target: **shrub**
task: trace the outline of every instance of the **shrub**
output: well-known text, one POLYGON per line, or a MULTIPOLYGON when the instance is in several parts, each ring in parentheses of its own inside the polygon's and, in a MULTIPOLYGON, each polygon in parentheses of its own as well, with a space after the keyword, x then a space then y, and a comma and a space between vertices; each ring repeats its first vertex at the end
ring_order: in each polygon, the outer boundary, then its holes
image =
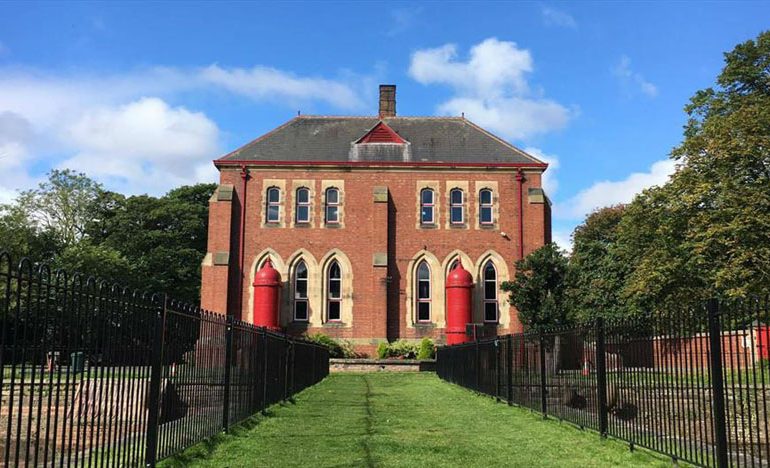
POLYGON ((429 359, 433 359, 435 356, 435 349, 434 344, 431 339, 427 338, 423 338, 419 345, 419 349, 417 353, 417 359, 422 360, 429 359))
POLYGON ((418 347, 414 344, 412 344, 404 340, 398 340, 391 343, 379 343, 377 351, 378 357, 382 359, 389 358, 414 359, 417 355, 418 347))
POLYGON ((377 355, 379 359, 384 359, 388 357, 389 347, 387 342, 380 342, 377 348, 377 355))
POLYGON ((329 348, 330 357, 335 358, 355 358, 362 357, 362 355, 354 350, 353 344, 351 342, 344 340, 336 340, 329 336, 322 333, 307 335, 306 338, 311 341, 329 348))

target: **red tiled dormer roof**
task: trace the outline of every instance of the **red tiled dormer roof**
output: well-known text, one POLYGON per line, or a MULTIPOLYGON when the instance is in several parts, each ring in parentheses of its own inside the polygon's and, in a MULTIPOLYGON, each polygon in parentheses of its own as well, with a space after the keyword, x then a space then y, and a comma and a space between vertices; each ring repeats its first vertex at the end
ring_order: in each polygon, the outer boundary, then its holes
POLYGON ((381 121, 366 134, 355 143, 359 144, 378 143, 406 144, 405 140, 398 135, 393 129, 383 122, 381 121))

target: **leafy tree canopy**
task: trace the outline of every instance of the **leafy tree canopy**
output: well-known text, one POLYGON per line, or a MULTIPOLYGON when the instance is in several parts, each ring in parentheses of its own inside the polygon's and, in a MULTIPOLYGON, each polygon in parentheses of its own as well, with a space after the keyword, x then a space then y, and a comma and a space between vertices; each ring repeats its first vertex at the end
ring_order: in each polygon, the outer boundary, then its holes
POLYGON ((516 263, 516 274, 513 282, 504 282, 501 286, 501 290, 510 292, 510 302, 518 311, 518 316, 526 330, 538 331, 553 326, 559 326, 568 324, 568 318, 564 302, 565 278, 567 273, 568 263, 565 253, 559 249, 556 244, 552 243, 542 247, 516 263))

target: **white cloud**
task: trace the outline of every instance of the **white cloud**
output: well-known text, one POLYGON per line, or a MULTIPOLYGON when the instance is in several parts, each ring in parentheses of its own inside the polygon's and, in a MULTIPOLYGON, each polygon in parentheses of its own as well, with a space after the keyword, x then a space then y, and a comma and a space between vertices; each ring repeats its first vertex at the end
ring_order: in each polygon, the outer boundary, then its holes
POLYGON ((236 68, 226 69, 216 65, 212 65, 201 70, 200 78, 205 82, 220 86, 231 92, 249 97, 258 100, 280 100, 305 101, 312 100, 326 102, 336 107, 350 109, 360 108, 363 104, 350 85, 336 81, 319 78, 298 77, 290 73, 268 67, 257 66, 250 69, 236 68))
POLYGON ((459 115, 463 113, 482 126, 507 138, 520 139, 564 127, 571 116, 569 110, 557 102, 541 97, 532 91, 526 76, 533 71, 533 61, 529 51, 518 47, 516 43, 489 38, 471 48, 467 61, 458 60, 457 45, 447 44, 437 48, 419 50, 412 54, 408 75, 423 84, 442 84, 450 86, 455 93, 453 97, 438 106, 437 113, 443 115, 459 115))
POLYGON ((198 180, 203 173, 201 166, 210 164, 210 159, 218 152, 219 128, 201 112, 192 112, 182 107, 171 107, 160 98, 143 98, 125 105, 89 110, 63 130, 62 140, 78 150, 75 155, 60 163, 59 166, 78 170, 122 188, 123 191, 134 193, 148 192, 155 193, 164 191, 171 186, 210 180, 198 180))
POLYGON ((567 27, 565 28, 577 29, 578 24, 574 17, 565 11, 552 7, 544 6, 541 8, 541 12, 544 23, 548 26, 567 27))
POLYGON ((392 22, 390 29, 386 30, 386 35, 393 36, 403 33, 412 27, 415 23, 417 18, 422 11, 422 7, 406 7, 404 8, 397 8, 391 11, 390 15, 392 22))
POLYGON ((558 183, 556 171, 559 169, 560 164, 557 156, 544 153, 541 149, 534 147, 526 147, 524 151, 541 160, 549 165, 548 169, 543 174, 541 184, 546 193, 552 200, 558 189, 558 183))
POLYGON ((0 67, 0 200, 6 200, 18 190, 32 187, 40 176, 37 172, 52 167, 68 167, 82 171, 106 184, 108 188, 133 193, 148 192, 156 195, 182 183, 215 180, 217 173, 210 162, 223 152, 219 146, 220 132, 216 124, 201 112, 172 104, 177 96, 184 92, 224 91, 258 101, 270 100, 293 105, 304 102, 325 102, 336 108, 353 109, 362 105, 355 85, 365 78, 343 71, 339 80, 301 77, 269 67, 227 68, 213 65, 205 68, 180 68, 156 67, 116 74, 50 74, 31 69, 0 67))
POLYGON ((555 207, 554 213, 561 219, 583 219, 586 215, 599 208, 617 204, 631 202, 634 196, 643 190, 650 187, 664 184, 676 168, 674 160, 667 159, 653 163, 648 172, 633 173, 621 181, 600 181, 581 191, 563 204, 555 207))
POLYGON ((564 231, 554 230, 552 233, 552 241, 558 245, 561 249, 571 252, 572 248, 571 233, 564 231))
POLYGON ((656 97, 659 93, 657 86, 645 79, 640 73, 636 72, 631 69, 631 61, 629 57, 623 54, 620 59, 619 63, 611 70, 614 76, 620 80, 623 86, 629 89, 633 87, 649 97, 656 97))

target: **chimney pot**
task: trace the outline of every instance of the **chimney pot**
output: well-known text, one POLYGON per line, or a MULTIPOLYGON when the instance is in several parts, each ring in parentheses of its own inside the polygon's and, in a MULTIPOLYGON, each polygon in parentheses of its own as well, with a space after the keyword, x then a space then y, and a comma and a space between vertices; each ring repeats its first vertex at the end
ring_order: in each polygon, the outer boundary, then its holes
POLYGON ((380 96, 379 101, 379 117, 381 118, 396 117, 396 85, 387 85, 383 84, 379 86, 379 92, 380 96))

